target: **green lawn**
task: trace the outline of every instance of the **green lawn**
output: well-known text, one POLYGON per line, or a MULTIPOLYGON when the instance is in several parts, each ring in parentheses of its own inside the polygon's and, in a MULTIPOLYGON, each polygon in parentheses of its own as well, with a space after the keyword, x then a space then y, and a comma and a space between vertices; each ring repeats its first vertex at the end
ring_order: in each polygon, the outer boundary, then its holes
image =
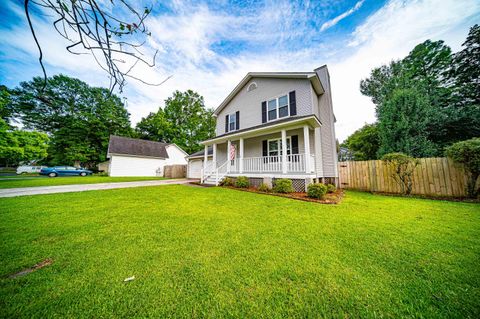
POLYGON ((139 181, 152 180, 160 180, 166 178, 160 177, 120 177, 98 176, 87 176, 83 177, 77 176, 57 177, 53 178, 45 177, 44 176, 38 177, 24 176, 26 177, 19 177, 19 179, 0 179, 0 189, 5 188, 15 188, 26 187, 47 186, 68 185, 77 184, 88 184, 103 183, 122 182, 139 181))
POLYGON ((0 199, 0 317, 72 317, 186 317, 236 318, 275 317, 425 317, 480 317, 480 205, 373 195, 366 193, 348 192, 341 205, 324 205, 220 188, 198 188, 176 185, 0 199), (54 264, 22 277, 8 279, 7 275, 31 266, 47 258, 53 258, 54 264), (123 278, 136 276, 133 282, 124 283, 123 278))

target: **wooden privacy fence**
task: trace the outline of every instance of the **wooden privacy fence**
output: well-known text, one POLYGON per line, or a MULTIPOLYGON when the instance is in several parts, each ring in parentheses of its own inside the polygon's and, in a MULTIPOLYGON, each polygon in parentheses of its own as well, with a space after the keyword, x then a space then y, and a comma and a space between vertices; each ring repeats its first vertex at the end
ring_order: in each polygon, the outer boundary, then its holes
MULTIPOLYGON (((462 166, 453 163, 450 159, 444 158, 420 158, 419 164, 416 168, 412 177, 413 183, 412 194, 436 196, 445 196, 462 197, 466 196, 467 176, 462 166)), ((372 160, 370 161, 350 161, 338 163, 340 184, 342 188, 376 192, 401 193, 400 188, 392 176, 393 170, 381 160, 372 160)))
POLYGON ((182 178, 186 176, 186 170, 187 166, 185 165, 167 165, 165 166, 164 167, 164 177, 169 178, 182 178))

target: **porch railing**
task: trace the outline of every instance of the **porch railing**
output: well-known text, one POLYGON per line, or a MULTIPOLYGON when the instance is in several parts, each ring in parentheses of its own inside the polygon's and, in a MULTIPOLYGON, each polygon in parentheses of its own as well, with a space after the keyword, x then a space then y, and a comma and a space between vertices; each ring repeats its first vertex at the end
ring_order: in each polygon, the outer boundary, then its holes
MULTIPOLYGON (((265 156, 263 157, 249 157, 243 159, 243 173, 277 173, 283 171, 282 156, 265 156)), ((307 173, 306 167, 305 154, 292 154, 287 156, 287 173, 307 173)), ((234 173, 240 173, 240 159, 237 159, 229 161, 229 172, 234 173)), ((310 163, 308 173, 314 172, 315 163, 314 160, 314 155, 310 155, 310 163)))

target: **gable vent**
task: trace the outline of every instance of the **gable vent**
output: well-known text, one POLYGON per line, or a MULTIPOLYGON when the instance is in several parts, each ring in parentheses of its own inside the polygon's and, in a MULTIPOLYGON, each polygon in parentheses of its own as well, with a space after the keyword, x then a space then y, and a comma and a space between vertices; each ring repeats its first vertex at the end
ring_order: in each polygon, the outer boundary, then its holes
POLYGON ((257 84, 254 82, 252 82, 252 83, 248 85, 247 90, 247 92, 249 92, 257 88, 257 84))

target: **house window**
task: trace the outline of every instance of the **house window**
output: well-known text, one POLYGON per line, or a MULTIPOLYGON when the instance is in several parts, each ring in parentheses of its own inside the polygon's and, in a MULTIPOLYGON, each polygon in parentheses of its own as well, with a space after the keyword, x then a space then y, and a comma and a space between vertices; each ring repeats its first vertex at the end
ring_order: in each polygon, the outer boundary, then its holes
POLYGON ((274 120, 277 118, 277 108, 276 99, 268 101, 268 119, 269 121, 274 120))
POLYGON ((237 120, 236 117, 236 113, 231 113, 233 114, 229 114, 228 119, 228 131, 230 132, 235 130, 236 128, 236 124, 237 120))
MULTIPOLYGON (((279 139, 268 140, 268 156, 281 156, 282 154, 282 141, 283 140, 279 139)), ((291 138, 287 136, 286 140, 287 148, 287 155, 290 155, 292 147, 291 142, 291 138)))
POLYGON ((281 118, 289 116, 289 110, 288 95, 284 95, 277 98, 268 101, 268 121, 270 121, 281 118))

